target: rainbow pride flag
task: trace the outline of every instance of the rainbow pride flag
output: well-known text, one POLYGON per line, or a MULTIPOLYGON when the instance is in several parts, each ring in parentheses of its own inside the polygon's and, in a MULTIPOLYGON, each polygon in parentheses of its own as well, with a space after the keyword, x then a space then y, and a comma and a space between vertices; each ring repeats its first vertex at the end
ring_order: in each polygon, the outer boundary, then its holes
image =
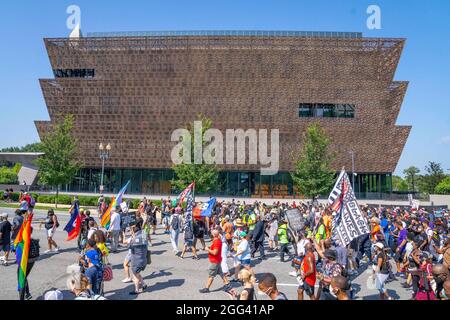
POLYGON ((102 215, 101 222, 100 221, 101 226, 107 229, 109 229, 111 217, 111 210, 122 203, 122 198, 128 187, 130 183, 130 181, 128 181, 126 185, 120 190, 117 196, 112 198, 111 202, 107 210, 103 216, 102 215))
POLYGON ((21 291, 25 286, 27 270, 30 245, 31 237, 31 227, 33 216, 31 212, 25 219, 14 242, 14 246, 16 251, 16 261, 19 267, 18 274, 18 291, 21 291))

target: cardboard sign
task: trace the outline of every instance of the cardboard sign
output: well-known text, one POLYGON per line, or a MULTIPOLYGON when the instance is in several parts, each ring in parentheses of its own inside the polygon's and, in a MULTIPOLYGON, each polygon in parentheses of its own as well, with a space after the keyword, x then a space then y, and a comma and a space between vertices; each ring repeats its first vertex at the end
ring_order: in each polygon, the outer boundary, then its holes
POLYGON ((136 216, 136 212, 130 212, 126 213, 121 216, 122 224, 122 228, 126 228, 131 226, 136 225, 136 220, 137 222, 136 216))
POLYGON ((120 205, 121 209, 123 213, 128 213, 129 209, 126 202, 122 202, 120 205))
POLYGON ((285 212, 285 215, 288 221, 289 227, 294 231, 303 230, 305 227, 305 221, 303 216, 298 208, 293 208, 295 209, 290 209, 285 212))

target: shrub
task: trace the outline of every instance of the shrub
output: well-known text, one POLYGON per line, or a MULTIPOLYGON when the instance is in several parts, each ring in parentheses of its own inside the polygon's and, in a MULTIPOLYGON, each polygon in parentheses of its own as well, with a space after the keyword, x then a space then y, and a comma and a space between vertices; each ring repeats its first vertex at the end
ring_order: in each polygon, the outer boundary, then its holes
POLYGON ((6 167, 1 167, 0 170, 0 184, 18 184, 18 175, 12 170, 6 167))

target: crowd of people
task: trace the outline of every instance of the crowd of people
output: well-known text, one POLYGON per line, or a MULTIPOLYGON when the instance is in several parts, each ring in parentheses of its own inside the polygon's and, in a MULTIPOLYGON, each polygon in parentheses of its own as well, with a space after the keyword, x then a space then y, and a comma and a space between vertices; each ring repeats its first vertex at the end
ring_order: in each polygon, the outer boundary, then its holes
MULTIPOLYGON (((361 211, 370 227, 371 232, 355 239, 346 247, 339 246, 333 239, 333 219, 335 215, 328 206, 315 203, 275 203, 268 205, 258 201, 250 204, 238 201, 217 202, 210 217, 194 217, 186 222, 186 208, 179 203, 174 204, 170 199, 161 200, 161 207, 144 198, 135 212, 124 211, 122 206, 112 207, 110 223, 107 229, 98 224, 107 208, 105 199, 100 197, 97 208, 97 219, 87 210, 80 208, 81 227, 77 241, 79 256, 73 265, 68 268, 70 276, 66 284, 76 299, 104 299, 104 283, 112 279, 113 273, 108 256, 118 253, 119 246, 128 248, 123 263, 124 283, 134 283, 134 289, 128 294, 136 296, 146 291, 148 287, 141 274, 151 262, 151 248, 152 237, 159 229, 169 238, 174 254, 182 260, 191 252, 191 259, 200 260, 199 251, 208 253, 209 267, 205 272, 205 286, 198 291, 208 295, 215 279, 218 275, 223 283, 223 289, 231 299, 246 300, 256 300, 258 291, 275 300, 287 300, 286 295, 278 290, 276 276, 272 273, 256 274, 254 267, 255 259, 267 260, 267 253, 278 255, 280 263, 289 263, 292 267, 290 274, 298 283, 297 298, 302 301, 306 296, 311 300, 350 300, 355 298, 352 279, 369 268, 372 273, 371 278, 382 299, 393 300, 386 288, 386 283, 398 279, 404 287, 411 287, 413 300, 447 300, 450 293, 450 263, 449 212, 445 210, 414 210, 410 208, 390 208, 361 206, 361 211), (285 213, 289 209, 297 209, 304 223, 300 229, 294 231, 285 213)), ((33 210, 34 203, 30 196, 25 193, 11 225, 7 214, 1 215, 0 228, 0 247, 4 253, 1 261, 7 265, 14 240, 26 214, 33 210)), ((58 253, 59 247, 53 238, 59 223, 54 211, 49 209, 47 219, 38 223, 45 225, 48 249, 44 253, 58 253)), ((28 285, 20 298, 31 300, 28 285)), ((51 292, 48 299, 58 299, 63 296, 59 292, 51 292)), ((71 211, 80 204, 75 197, 71 211)))

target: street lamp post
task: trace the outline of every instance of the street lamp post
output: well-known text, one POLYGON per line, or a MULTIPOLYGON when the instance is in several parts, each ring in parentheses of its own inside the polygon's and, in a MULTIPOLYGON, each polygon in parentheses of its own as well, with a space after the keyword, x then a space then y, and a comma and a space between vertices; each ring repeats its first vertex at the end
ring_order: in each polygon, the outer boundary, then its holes
POLYGON ((99 148, 99 152, 100 158, 102 161, 102 171, 101 176, 100 193, 103 193, 104 189, 104 184, 103 186, 104 180, 104 173, 105 161, 109 158, 111 149, 111 146, 108 142, 108 144, 105 148, 103 144, 104 143, 100 143, 99 148))
POLYGON ((355 192, 355 175, 356 177, 355 170, 355 153, 354 151, 350 151, 351 156, 352 160, 352 184, 353 192, 355 192))

